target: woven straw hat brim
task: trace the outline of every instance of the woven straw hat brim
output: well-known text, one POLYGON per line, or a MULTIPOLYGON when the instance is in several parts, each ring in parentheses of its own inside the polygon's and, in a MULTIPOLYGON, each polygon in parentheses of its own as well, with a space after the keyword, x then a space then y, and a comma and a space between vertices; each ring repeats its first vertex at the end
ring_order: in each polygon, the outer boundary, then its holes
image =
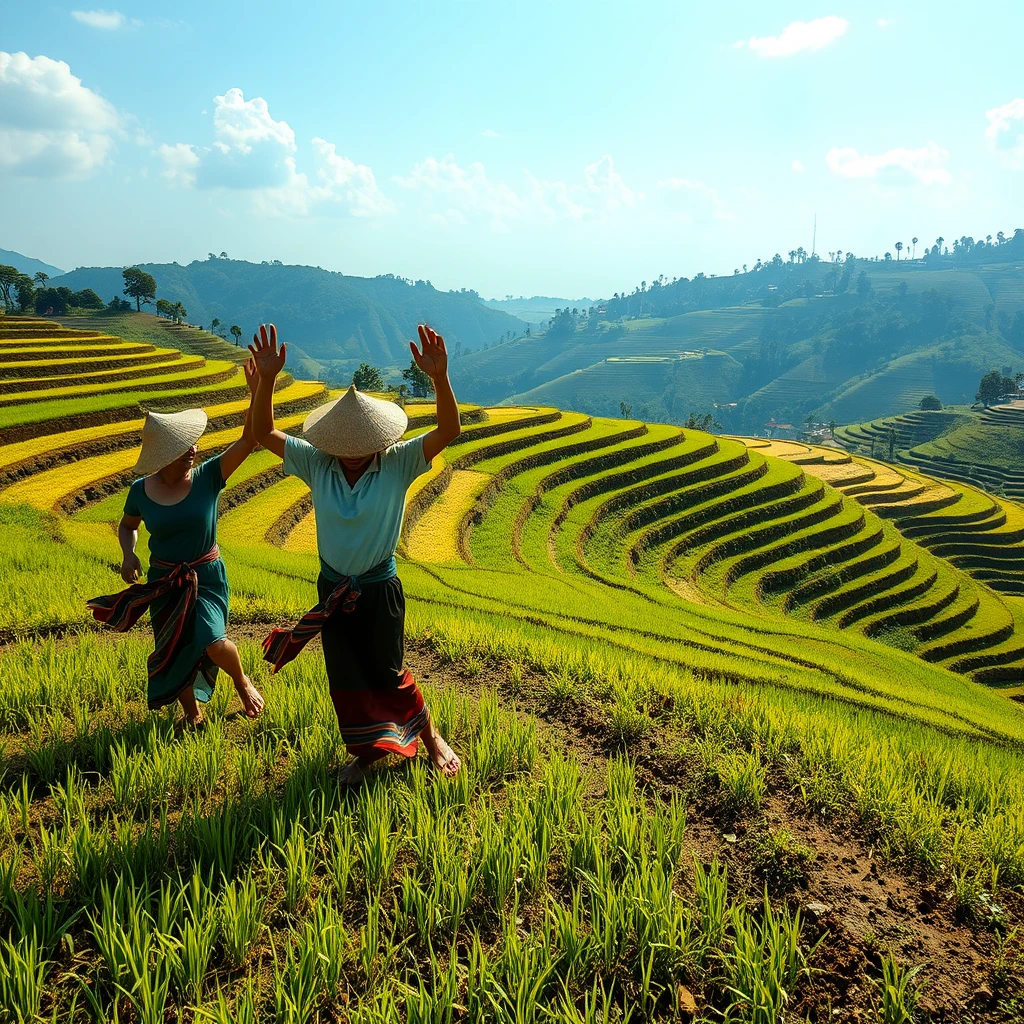
POLYGON ((383 450, 400 440, 408 427, 408 418, 404 411, 395 403, 360 393, 353 385, 342 397, 315 410, 306 419, 303 426, 305 438, 317 448, 331 455, 348 458, 360 458, 383 450))
POLYGON ((157 472, 176 460, 191 448, 203 434, 208 422, 208 415, 202 410, 186 410, 181 412, 166 414, 147 412, 142 432, 142 447, 134 471, 138 476, 147 476, 157 472))

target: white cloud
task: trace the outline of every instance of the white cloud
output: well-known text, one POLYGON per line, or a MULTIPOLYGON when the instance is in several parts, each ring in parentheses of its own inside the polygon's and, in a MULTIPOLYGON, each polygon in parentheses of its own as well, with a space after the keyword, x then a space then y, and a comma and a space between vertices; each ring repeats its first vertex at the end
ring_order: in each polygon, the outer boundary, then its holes
POLYGON ((157 151, 159 159, 163 162, 164 168, 161 172, 161 176, 176 185, 184 187, 194 187, 196 183, 196 171, 200 162, 200 158, 195 146, 182 143, 172 145, 162 144, 157 151))
POLYGON ((142 24, 138 19, 128 18, 121 12, 98 9, 86 11, 82 10, 74 10, 70 13, 73 19, 92 28, 109 31, 114 31, 126 27, 137 27, 142 24))
POLYGON ((31 177, 81 178, 89 176, 106 163, 114 145, 114 137, 123 131, 122 117, 110 103, 88 88, 72 73, 68 64, 45 56, 30 58, 27 54, 0 52, 0 170, 31 177))
POLYGON ((1024 167, 1024 97, 1018 97, 999 107, 992 108, 985 113, 989 122, 985 135, 991 149, 1011 167, 1024 167))
MULTIPOLYGON (((672 177, 658 182, 660 188, 668 193, 685 194, 695 196, 706 203, 714 219, 726 221, 734 219, 734 215, 729 209, 727 204, 721 198, 717 190, 701 181, 676 177, 672 177)), ((689 211, 684 211, 682 215, 684 219, 690 219, 689 211)))
POLYGON ((885 29, 895 24, 895 19, 891 18, 881 17, 877 21, 877 27, 881 29, 885 29))
POLYGON ((849 24, 845 18, 834 16, 827 16, 807 22, 796 21, 787 26, 779 36, 757 37, 753 36, 748 40, 740 40, 733 44, 735 48, 748 48, 764 58, 777 58, 788 57, 804 51, 816 51, 832 43, 845 34, 849 24))
POLYGON ((395 177, 395 182, 405 190, 417 192, 423 197, 429 216, 438 223, 453 224, 466 222, 468 218, 489 219, 495 227, 504 228, 512 221, 578 219, 608 215, 642 201, 643 194, 632 191, 615 169, 612 157, 605 155, 584 168, 582 183, 570 183, 540 179, 526 171, 526 188, 521 191, 489 177, 482 162, 475 162, 466 167, 459 165, 452 153, 439 160, 432 156, 416 164, 409 175, 395 177))
POLYGON ((350 213, 356 216, 376 216, 394 212, 393 204, 379 191, 371 169, 337 153, 336 145, 316 136, 312 141, 312 157, 316 180, 311 183, 307 175, 298 169, 295 133, 287 122, 275 120, 264 97, 246 100, 241 89, 233 88, 214 98, 213 126, 214 138, 209 147, 186 143, 160 146, 158 155, 163 165, 162 176, 173 185, 188 188, 225 188, 251 191, 258 212, 296 216, 324 213, 350 213))
POLYGON ((503 137, 500 133, 492 129, 488 128, 481 131, 481 136, 488 138, 498 139, 503 137))
POLYGON ((805 165, 798 159, 793 159, 791 166, 792 170, 796 173, 801 174, 805 173, 806 169, 805 165))
POLYGON ((826 155, 826 163, 833 172, 842 177, 857 179, 887 178, 891 180, 907 175, 927 186, 952 184, 953 177, 945 165, 950 153, 931 140, 924 146, 916 149, 901 147, 892 149, 878 155, 862 154, 852 147, 832 147, 826 155))

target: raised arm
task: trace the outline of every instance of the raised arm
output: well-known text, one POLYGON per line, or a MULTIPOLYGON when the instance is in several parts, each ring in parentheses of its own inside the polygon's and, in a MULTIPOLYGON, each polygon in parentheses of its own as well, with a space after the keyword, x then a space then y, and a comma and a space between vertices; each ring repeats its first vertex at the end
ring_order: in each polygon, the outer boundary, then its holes
POLYGON ((461 426, 458 405, 448 375, 448 357, 443 337, 421 323, 418 330, 422 351, 411 341, 410 348, 416 365, 429 376, 434 384, 436 403, 436 427, 424 436, 423 449, 425 459, 429 462, 461 434, 461 426))
POLYGON ((258 373, 258 382, 251 406, 253 433, 257 442, 283 459, 286 435, 274 427, 273 398, 275 380, 286 362, 286 345, 282 343, 278 350, 276 326, 272 325, 261 325, 249 348, 258 373))
POLYGON ((223 478, 226 482, 257 446, 252 426, 252 408, 259 378, 254 360, 250 359, 243 365, 243 370, 250 395, 250 404, 246 411, 241 437, 224 451, 220 457, 220 465, 223 478))

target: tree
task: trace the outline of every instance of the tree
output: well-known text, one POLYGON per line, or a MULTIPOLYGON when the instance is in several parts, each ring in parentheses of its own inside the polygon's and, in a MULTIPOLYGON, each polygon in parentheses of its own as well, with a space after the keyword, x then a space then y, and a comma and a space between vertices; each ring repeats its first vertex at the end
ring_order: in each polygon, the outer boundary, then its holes
POLYGON ((137 311, 141 311, 141 304, 151 302, 155 299, 156 285, 154 277, 136 266, 124 269, 122 274, 125 283, 124 294, 136 300, 137 311))
POLYGON ((210 333, 217 333, 217 328, 220 326, 221 322, 218 318, 214 317, 211 322, 210 333))
POLYGON ((32 278, 22 274, 16 279, 15 284, 18 296, 18 308, 21 313, 29 313, 34 307, 35 289, 32 278))
POLYGON ((414 397, 426 397, 434 393, 434 387, 433 382, 429 376, 416 365, 415 360, 411 360, 410 365, 407 369, 402 371, 402 377, 409 383, 414 397))
POLYGON ((692 411, 683 425, 686 429, 708 431, 714 429, 722 430, 722 426, 717 421, 711 412, 701 415, 692 411))
POLYGON ((621 417, 625 418, 630 415, 632 408, 631 404, 628 404, 624 401, 620 401, 619 405, 621 417))
POLYGON ((161 298, 161 299, 156 300, 156 307, 157 315, 169 318, 173 315, 174 306, 169 300, 161 298))
POLYGON ((187 311, 180 301, 173 306, 173 314, 177 322, 180 323, 188 316, 187 311))
POLYGON ((111 299, 106 308, 113 312, 125 312, 130 311, 130 302, 115 295, 111 299))
POLYGON ((921 399, 919 406, 920 409, 926 411, 940 411, 944 407, 941 401, 936 395, 928 395, 921 399))
POLYGON ((33 280, 36 286, 40 288, 46 287, 46 284, 49 279, 49 275, 42 271, 40 271, 35 273, 33 280))
POLYGON ((912 259, 916 257, 916 246, 918 242, 918 238, 916 236, 912 238, 912 259))
POLYGON ((384 392, 386 387, 383 377, 379 369, 363 361, 353 374, 351 383, 360 391, 365 392, 371 391, 378 392, 384 392))
POLYGON ((862 270, 859 275, 857 281, 857 292, 860 297, 865 298, 871 295, 873 291, 873 287, 868 277, 867 272, 862 270))
POLYGON ((901 252, 903 248, 903 244, 901 241, 897 241, 894 245, 897 255, 897 262, 899 262, 901 252))
POLYGON ((888 438, 889 460, 890 462, 894 460, 895 447, 897 442, 898 435, 896 430, 894 427, 890 427, 888 433, 888 438))
POLYGON ((236 347, 240 345, 240 339, 243 331, 239 325, 232 325, 230 328, 230 332, 234 338, 236 347))
POLYGON ((93 289, 87 288, 74 293, 71 303, 72 307, 87 309, 102 309, 104 305, 103 301, 93 289))
POLYGON ((12 292, 19 277, 23 276, 19 270, 12 266, 6 265, 0 265, 0 296, 3 300, 4 306, 7 311, 13 310, 15 304, 12 292))
POLYGON ((73 298, 73 294, 70 289, 62 286, 58 288, 49 287, 35 292, 35 304, 36 312, 42 315, 47 315, 51 314, 62 315, 66 314, 73 298))
POLYGON ((1003 374, 996 370, 992 370, 981 379, 975 400, 980 401, 987 407, 996 402, 1005 391, 1003 374))

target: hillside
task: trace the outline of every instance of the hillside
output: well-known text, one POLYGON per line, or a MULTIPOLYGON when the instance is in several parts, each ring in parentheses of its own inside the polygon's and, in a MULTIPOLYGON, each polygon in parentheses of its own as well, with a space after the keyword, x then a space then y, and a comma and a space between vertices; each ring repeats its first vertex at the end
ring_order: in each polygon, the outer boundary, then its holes
POLYGON ((517 298, 509 297, 505 299, 484 299, 484 304, 491 308, 503 311, 532 325, 539 325, 550 319, 562 308, 570 308, 585 309, 594 304, 594 300, 588 298, 568 299, 546 296, 535 296, 528 298, 521 296, 517 298))
MULTIPOLYGON (((218 539, 231 583, 231 632, 268 706, 255 723, 240 716, 230 686, 218 686, 202 732, 176 729, 173 710, 149 714, 141 700, 149 631, 114 636, 94 629, 83 600, 119 589, 116 524, 137 454, 142 410, 204 406, 212 422, 199 447, 206 458, 237 439, 248 401, 237 364, 102 331, 0 316, 0 516, 5 590, 0 606, 0 738, 6 771, 0 813, 0 1010, 13 1019, 79 1019, 85 991, 93 1020, 438 1021, 500 1022, 679 1021, 878 1020, 884 997, 895 1019, 967 1020, 989 1024, 1013 1020, 1022 994, 1017 962, 1024 882, 1024 706, 1009 697, 1024 697, 1024 517, 1015 502, 831 448, 738 437, 535 405, 462 407, 463 433, 410 488, 399 556, 409 616, 407 660, 466 767, 452 780, 435 777, 418 762, 383 766, 355 791, 340 789, 335 768, 344 760, 318 652, 313 648, 271 677, 257 646, 269 629, 308 609, 319 569, 308 489, 264 450, 249 457, 221 494, 218 539)), ((282 378, 274 397, 279 427, 297 433, 308 409, 329 397, 322 384, 282 378)), ((410 435, 431 428, 434 408, 410 404, 410 435)))
POLYGON ((890 436, 894 435, 893 459, 940 477, 963 481, 1018 500, 1024 499, 1024 406, 1018 401, 983 409, 964 406, 947 408, 940 411, 918 411, 836 429, 835 438, 845 447, 854 452, 888 454, 890 436))
MULTIPOLYGON (((311 267, 259 264, 213 257, 184 266, 176 264, 140 264, 157 281, 157 297, 184 304, 190 323, 208 326, 216 316, 224 325, 239 324, 249 331, 262 322, 276 322, 292 346, 296 360, 307 356, 306 372, 338 384, 347 384, 361 361, 368 361, 398 379, 398 370, 409 365, 408 340, 415 336, 416 323, 427 321, 444 334, 453 350, 472 350, 497 341, 501 336, 523 332, 525 323, 501 311, 484 306, 474 292, 439 292, 426 281, 411 282, 390 275, 373 278, 352 277, 311 267)), ((90 287, 105 299, 123 294, 122 268, 80 268, 49 284, 78 290, 90 287)))
POLYGON ((668 282, 663 279, 590 308, 563 312, 538 330, 460 360, 457 372, 463 390, 481 402, 546 402, 595 414, 610 414, 623 403, 652 417, 683 423, 691 412, 712 413, 729 430, 763 434, 769 421, 792 424, 794 433, 806 419, 850 423, 913 410, 926 394, 936 394, 947 404, 970 401, 978 378, 993 368, 1015 372, 1024 368, 1024 230, 1000 245, 959 246, 954 257, 931 253, 919 260, 863 260, 848 254, 838 262, 774 260, 728 278, 703 277, 668 282), (689 353, 725 353, 728 369, 708 387, 668 370, 689 353), (666 373, 638 373, 637 360, 660 360, 666 373))
POLYGON ((21 253, 0 248, 0 264, 12 266, 32 278, 38 272, 44 273, 51 277, 55 277, 65 274, 66 272, 54 266, 37 259, 26 256, 21 253))

